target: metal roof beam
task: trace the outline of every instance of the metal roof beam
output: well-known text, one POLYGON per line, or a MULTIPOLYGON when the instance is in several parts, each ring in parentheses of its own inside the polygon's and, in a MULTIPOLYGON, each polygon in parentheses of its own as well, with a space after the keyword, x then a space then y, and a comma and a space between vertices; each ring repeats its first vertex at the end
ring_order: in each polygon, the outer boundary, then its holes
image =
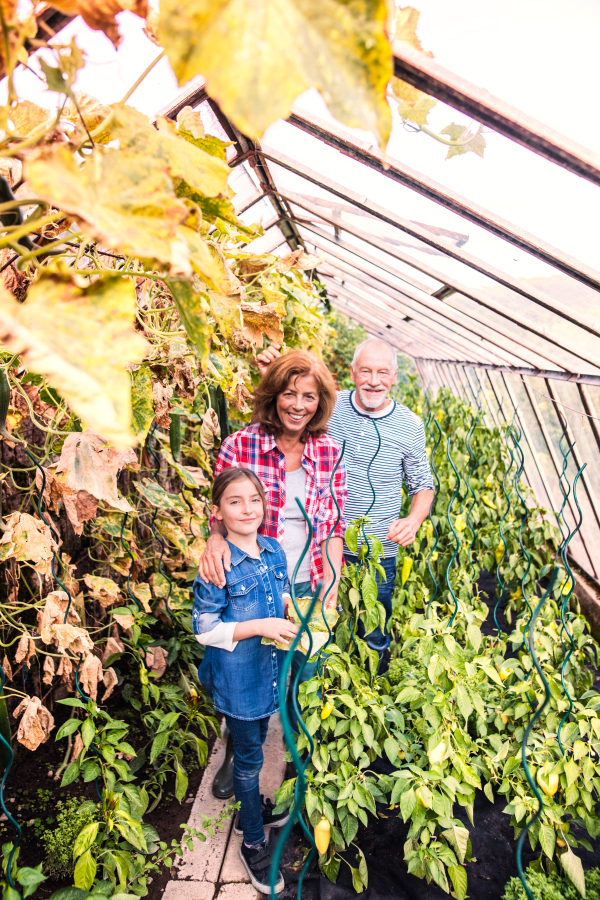
POLYGON ((556 164, 600 186, 600 155, 554 130, 441 66, 431 58, 400 41, 395 41, 393 45, 395 76, 464 113, 497 132, 556 164))
MULTIPOLYGON (((426 297, 417 296, 403 287, 399 288, 390 282, 370 273, 356 263, 347 261, 361 272, 376 278, 425 309, 436 312, 443 318, 449 320, 452 329, 458 326, 474 335, 477 341, 481 341, 500 357, 504 355, 501 351, 510 354, 514 359, 504 360, 512 365, 515 362, 529 364, 535 367, 535 363, 526 358, 528 354, 523 354, 518 344, 487 324, 482 327, 482 323, 443 301, 421 288, 426 297)), ((306 224, 303 220, 298 218, 297 221, 300 227, 324 239, 328 242, 358 257, 399 279, 403 279, 403 273, 385 265, 383 261, 352 246, 341 239, 337 239, 315 226, 306 224)), ((329 247, 324 245, 324 241, 315 241, 307 238, 307 241, 338 259, 345 261, 344 257, 337 254, 329 247)))
POLYGON ((336 123, 329 122, 298 108, 293 107, 288 122, 346 155, 373 169, 382 175, 411 189, 536 257, 596 290, 600 290, 600 272, 500 217, 398 161, 382 155, 372 143, 349 134, 347 130, 336 123))

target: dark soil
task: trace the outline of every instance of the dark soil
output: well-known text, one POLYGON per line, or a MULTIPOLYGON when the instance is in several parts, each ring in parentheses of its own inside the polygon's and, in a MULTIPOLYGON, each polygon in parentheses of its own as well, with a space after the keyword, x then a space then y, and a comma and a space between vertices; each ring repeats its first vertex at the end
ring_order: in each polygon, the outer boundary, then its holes
MULTIPOLYGON (((43 830, 53 830, 56 822, 56 803, 71 798, 98 800, 94 784, 75 783, 62 788, 54 780, 53 775, 62 762, 66 747, 66 739, 56 743, 52 737, 33 753, 14 741, 15 761, 7 779, 4 793, 6 806, 23 829, 19 861, 21 865, 35 866, 44 860, 44 846, 40 838, 43 830)), ((158 831, 160 838, 170 845, 173 838, 180 839, 182 835, 181 824, 188 822, 192 801, 196 794, 205 770, 198 767, 189 772, 189 786, 186 798, 181 805, 174 795, 174 783, 167 783, 162 801, 152 813, 146 814, 144 820, 158 831)), ((132 727, 131 743, 135 746, 141 745, 144 736, 141 732, 135 733, 134 723, 139 721, 139 714, 129 707, 120 709, 111 707, 111 716, 126 720, 132 727)), ((149 887, 148 900, 160 900, 166 884, 173 873, 165 868, 159 875, 155 875, 149 887)), ((45 900, 57 889, 73 883, 47 879, 36 892, 36 900, 45 900)), ((10 822, 3 820, 0 824, 0 843, 15 840, 15 834, 10 822)), ((68 716, 69 710, 57 704, 53 708, 56 730, 68 716)), ((216 737, 209 730, 209 755, 216 737)), ((138 783, 143 776, 143 769, 138 775, 138 783)))

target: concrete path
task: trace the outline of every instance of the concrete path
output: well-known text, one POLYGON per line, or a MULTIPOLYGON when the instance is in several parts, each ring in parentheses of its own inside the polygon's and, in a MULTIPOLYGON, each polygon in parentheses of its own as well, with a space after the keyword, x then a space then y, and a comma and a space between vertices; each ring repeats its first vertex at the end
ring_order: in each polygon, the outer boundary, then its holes
MULTIPOLYGON (((242 838, 233 833, 233 817, 223 829, 203 843, 195 841, 192 852, 185 850, 177 868, 173 868, 173 879, 168 883, 163 895, 163 900, 257 900, 264 897, 253 888, 239 855, 239 849, 242 838)), ((271 718, 267 739, 264 746, 264 763, 260 778, 260 791, 267 797, 273 797, 283 780, 286 766, 284 759, 284 745, 280 719, 277 714, 271 718)), ((218 816, 229 801, 218 800, 212 795, 211 787, 214 776, 222 764, 225 753, 225 741, 219 739, 214 746, 193 805, 189 825, 201 828, 202 816, 218 816)))

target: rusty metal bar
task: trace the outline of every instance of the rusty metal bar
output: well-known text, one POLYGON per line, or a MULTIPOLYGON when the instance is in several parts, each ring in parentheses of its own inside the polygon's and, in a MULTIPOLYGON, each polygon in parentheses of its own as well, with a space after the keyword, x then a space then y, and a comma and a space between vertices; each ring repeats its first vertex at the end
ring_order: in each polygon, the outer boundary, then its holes
POLYGON ((461 361, 449 360, 453 365, 482 368, 488 369, 494 371, 506 372, 510 374, 520 374, 533 377, 538 377, 556 380, 563 381, 600 386, 600 376, 579 374, 549 370, 532 369, 509 366, 501 366, 485 363, 475 363, 468 361, 461 361))
POLYGON ((444 68, 430 58, 403 42, 397 41, 393 44, 395 76, 459 110, 539 155, 600 186, 600 155, 548 127, 489 93, 444 68))
POLYGON ((338 294, 330 293, 329 296, 332 306, 362 325, 369 333, 379 336, 388 341, 395 344, 398 349, 411 356, 418 355, 419 351, 424 345, 420 342, 415 344, 412 337, 408 339, 398 331, 398 336, 394 327, 380 326, 373 322, 373 317, 364 311, 346 298, 338 294))
POLYGON ((376 146, 351 134, 337 123, 327 121, 294 106, 288 122, 347 156, 439 204, 554 267, 596 290, 600 290, 600 272, 518 227, 400 162, 389 157, 384 158, 376 146))
MULTIPOLYGON (((279 166, 330 192, 351 202, 358 208, 439 250, 448 256, 461 262, 550 311, 599 337, 600 327, 596 324, 592 327, 584 322, 580 316, 569 307, 556 301, 540 291, 525 284, 520 280, 500 271, 438 237, 420 226, 376 204, 369 202, 366 196, 357 194, 284 155, 272 150, 267 152, 263 150, 261 156, 279 166)), ((561 343, 550 336, 544 327, 534 327, 523 321, 523 316, 504 309, 502 315, 524 328, 569 352, 595 367, 596 354, 582 354, 579 340, 569 339, 561 343)), ((497 313, 497 301, 478 295, 477 302, 497 313)))

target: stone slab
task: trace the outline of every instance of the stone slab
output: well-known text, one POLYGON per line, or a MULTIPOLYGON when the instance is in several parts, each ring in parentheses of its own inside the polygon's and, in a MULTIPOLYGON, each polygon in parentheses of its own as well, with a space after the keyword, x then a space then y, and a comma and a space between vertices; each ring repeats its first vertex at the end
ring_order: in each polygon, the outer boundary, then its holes
POLYGON ((263 900, 264 896, 260 893, 249 883, 245 884, 239 883, 231 883, 222 885, 217 896, 217 900, 263 900))
POLYGON ((215 892, 215 885, 209 882, 187 881, 183 881, 171 880, 167 885, 163 895, 163 900, 213 900, 215 892))
MULTIPOLYGON (((205 843, 194 841, 193 851, 185 850, 179 862, 177 876, 178 880, 187 879, 197 882, 211 882, 214 886, 218 881, 231 829, 231 819, 221 831, 217 831, 212 838, 208 837, 205 843)), ((193 803, 189 821, 190 826, 201 828, 203 816, 218 816, 231 801, 218 799, 213 796, 211 788, 214 777, 224 761, 226 745, 226 740, 217 740, 214 745, 196 797, 193 803)))
MULTIPOLYGON (((283 757, 285 751, 280 716, 276 715, 271 718, 266 741, 263 749, 264 755, 264 762, 260 777, 260 789, 262 794, 273 799, 276 792, 281 785, 285 774, 286 764, 283 757)), ((249 883, 249 876, 240 858, 239 850, 243 837, 235 834, 232 828, 221 872, 220 881, 224 883, 249 883)))

